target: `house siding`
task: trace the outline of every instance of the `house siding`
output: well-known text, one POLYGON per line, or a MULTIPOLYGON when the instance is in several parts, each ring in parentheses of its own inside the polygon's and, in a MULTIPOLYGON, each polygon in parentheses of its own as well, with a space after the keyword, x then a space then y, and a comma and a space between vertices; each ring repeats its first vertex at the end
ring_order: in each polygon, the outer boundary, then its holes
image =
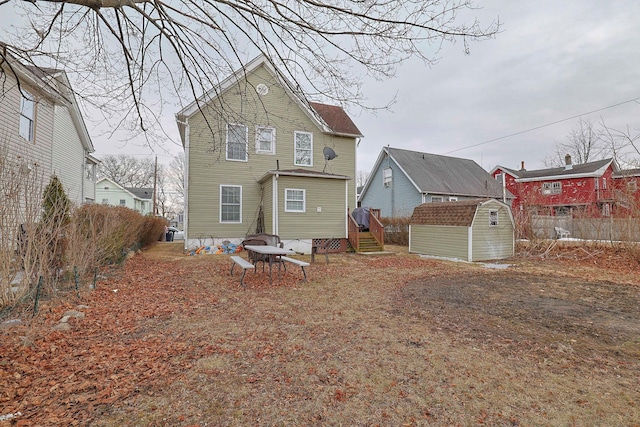
POLYGON ((472 257, 471 261, 481 261, 507 258, 513 256, 514 252, 514 231, 512 222, 507 208, 495 203, 490 203, 479 207, 476 213, 472 227, 472 257), (498 210, 498 226, 489 226, 489 215, 492 210, 498 210))
POLYGON ((85 152, 79 136, 67 107, 58 105, 54 107, 54 122, 53 133, 54 131, 52 158, 52 171, 61 181, 70 200, 79 205, 84 202, 83 188, 83 184, 85 173, 84 165, 85 159, 85 152))
POLYGON ((20 107, 21 97, 18 86, 13 74, 9 72, 4 74, 6 80, 3 84, 4 89, 0 97, 0 122, 3 126, 0 136, 0 145, 5 145, 12 154, 29 159, 30 165, 36 163, 45 185, 48 183, 51 173, 51 159, 53 131, 53 105, 48 99, 44 97, 38 89, 22 84, 22 89, 27 91, 34 96, 36 101, 34 125, 34 142, 26 141, 19 133, 20 107))
POLYGON ((371 181, 366 193, 361 198, 361 206, 370 207, 380 209, 381 217, 399 217, 410 216, 416 206, 422 203, 422 195, 394 161, 387 156, 369 178, 371 181), (383 170, 389 167, 392 169, 392 183, 386 188, 383 183, 383 170), (377 190, 371 188, 376 186, 377 190))
POLYGON ((456 226, 428 225, 418 225, 412 224, 410 227, 410 243, 409 252, 427 255, 468 260, 469 256, 468 251, 468 227, 456 226))
MULTIPOLYGON (((264 66, 260 66, 247 76, 247 83, 243 80, 230 88, 203 108, 204 114, 199 110, 188 119, 189 133, 188 215, 189 239, 202 237, 221 238, 240 238, 255 231, 260 204, 271 197, 271 193, 263 195, 259 180, 268 170, 300 168, 311 171, 321 171, 326 167, 322 151, 325 146, 332 147, 339 156, 327 164, 326 171, 330 173, 351 176, 355 170, 355 160, 354 139, 323 134, 264 66), (220 224, 219 194, 221 185, 242 185, 242 222, 238 224, 220 224), (245 124, 248 128, 248 161, 227 161, 225 155, 226 123, 245 124), (313 136, 313 167, 302 167, 294 164, 294 131, 312 132, 313 136), (276 128, 276 143, 275 154, 257 154, 255 144, 256 125, 276 128), (270 89, 265 96, 259 98, 254 89, 260 83, 266 84, 270 89), (215 112, 219 110, 229 112, 228 117, 223 117, 215 112)), ((349 191, 355 206, 355 180, 349 183, 349 191)), ((296 225, 286 232, 293 238, 297 230, 306 231, 296 225)), ((270 230, 271 222, 265 217, 265 229, 270 230)), ((277 197, 284 197, 281 190, 277 197)), ((343 187, 338 194, 344 194, 343 187)), ((342 199, 338 205, 343 208, 342 199)))
POLYGON ((278 212, 279 226, 278 233, 282 239, 306 239, 331 237, 338 238, 346 238, 345 230, 346 214, 343 203, 336 199, 336 194, 344 194, 345 180, 333 179, 313 179, 301 177, 281 176, 278 183, 278 212), (304 213, 294 212, 285 212, 285 191, 287 189, 305 189, 305 204, 306 208, 304 213), (322 230, 320 236, 318 230, 322 230))

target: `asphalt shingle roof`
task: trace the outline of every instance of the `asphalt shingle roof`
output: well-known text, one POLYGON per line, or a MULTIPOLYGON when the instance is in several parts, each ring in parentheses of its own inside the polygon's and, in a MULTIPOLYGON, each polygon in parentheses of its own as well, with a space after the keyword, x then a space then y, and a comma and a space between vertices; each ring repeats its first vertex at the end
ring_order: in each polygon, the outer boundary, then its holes
POLYGON ((502 169, 509 172, 513 175, 520 179, 543 178, 547 177, 579 175, 594 173, 607 165, 613 160, 610 158, 581 164, 572 165, 572 169, 566 169, 566 167, 561 167, 533 170, 516 170, 502 167, 502 169))
POLYGON ((137 197, 141 199, 152 199, 153 197, 153 188, 139 188, 125 187, 126 190, 133 194, 137 197))
POLYGON ((463 201, 434 203, 427 203, 417 206, 414 210, 411 218, 410 223, 414 225, 433 225, 456 226, 464 226, 468 227, 472 225, 473 219, 478 205, 492 199, 484 199, 472 199, 463 201))
POLYGON ((472 160, 412 151, 388 147, 388 151, 392 157, 423 193, 443 194, 478 197, 502 198, 502 185, 479 165, 472 160))
POLYGON ((314 102, 309 102, 310 106, 314 109, 332 131, 339 134, 358 136, 362 136, 363 135, 347 114, 341 107, 314 102))

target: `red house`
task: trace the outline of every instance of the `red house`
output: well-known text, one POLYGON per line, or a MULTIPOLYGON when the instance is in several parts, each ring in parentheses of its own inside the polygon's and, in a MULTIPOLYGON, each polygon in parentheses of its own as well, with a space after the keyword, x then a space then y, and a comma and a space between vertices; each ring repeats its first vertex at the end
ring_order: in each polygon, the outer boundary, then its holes
POLYGON ((490 173, 495 179, 503 182, 505 187, 515 196, 512 205, 513 214, 525 211, 529 213, 544 215, 572 215, 576 214, 594 216, 610 216, 615 209, 628 207, 628 201, 621 193, 619 185, 620 173, 616 164, 611 158, 577 165, 572 165, 571 158, 568 154, 565 158, 566 163, 564 167, 535 170, 525 170, 523 161, 521 170, 516 170, 497 165, 490 173))

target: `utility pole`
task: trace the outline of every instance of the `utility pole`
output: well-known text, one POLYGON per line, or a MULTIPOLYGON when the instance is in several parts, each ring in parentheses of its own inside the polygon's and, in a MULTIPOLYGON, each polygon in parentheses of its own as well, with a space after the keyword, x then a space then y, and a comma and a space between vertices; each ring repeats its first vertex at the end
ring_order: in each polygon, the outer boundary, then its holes
POLYGON ((157 154, 155 158, 154 175, 153 196, 153 212, 154 216, 157 215, 157 203, 156 199, 157 189, 157 154))

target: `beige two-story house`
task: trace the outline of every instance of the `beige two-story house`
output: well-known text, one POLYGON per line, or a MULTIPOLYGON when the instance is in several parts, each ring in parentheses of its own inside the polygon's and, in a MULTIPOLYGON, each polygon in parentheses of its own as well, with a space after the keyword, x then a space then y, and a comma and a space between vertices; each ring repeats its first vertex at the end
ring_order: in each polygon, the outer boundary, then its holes
POLYGON ((281 76, 266 57, 261 55, 178 113, 176 117, 185 153, 185 247, 216 245, 225 240, 239 242, 248 234, 263 232, 279 235, 286 247, 309 254, 314 239, 346 239, 348 234, 348 211, 356 206, 356 144, 363 135, 341 107, 308 102, 292 89, 292 85, 281 76))

